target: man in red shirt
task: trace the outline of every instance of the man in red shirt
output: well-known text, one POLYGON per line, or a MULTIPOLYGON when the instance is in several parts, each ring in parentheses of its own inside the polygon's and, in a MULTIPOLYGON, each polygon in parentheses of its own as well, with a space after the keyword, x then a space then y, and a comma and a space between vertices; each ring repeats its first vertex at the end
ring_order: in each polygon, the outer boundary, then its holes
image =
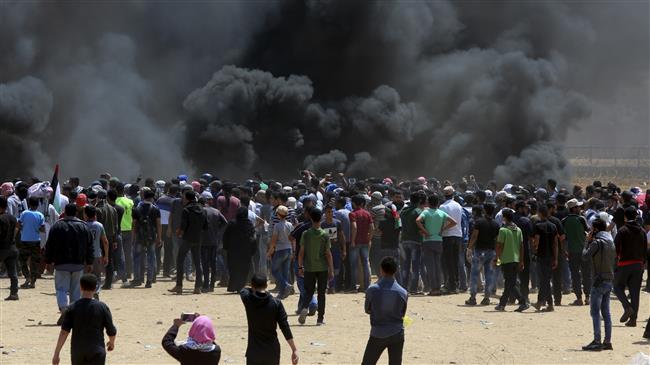
POLYGON ((353 210, 349 215, 351 227, 351 239, 349 256, 350 260, 352 291, 364 291, 369 287, 370 283, 369 248, 370 248, 372 234, 374 229, 374 224, 371 214, 365 208, 366 200, 362 195, 357 195, 351 198, 353 210), (363 283, 362 287, 357 288, 357 271, 359 263, 359 257, 361 257, 361 265, 363 269, 363 283))

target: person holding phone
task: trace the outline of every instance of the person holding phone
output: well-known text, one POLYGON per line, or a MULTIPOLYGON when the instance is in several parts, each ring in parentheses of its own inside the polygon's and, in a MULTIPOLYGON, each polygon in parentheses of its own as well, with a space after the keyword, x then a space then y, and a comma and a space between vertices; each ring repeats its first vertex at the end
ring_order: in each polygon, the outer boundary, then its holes
POLYGON ((191 314, 183 313, 180 319, 173 319, 173 324, 162 339, 162 345, 166 352, 181 364, 203 364, 207 365, 218 364, 221 356, 221 348, 214 342, 216 337, 212 322, 209 317, 197 313, 191 314), (192 323, 187 340, 178 345, 175 342, 180 326, 190 322, 192 323))

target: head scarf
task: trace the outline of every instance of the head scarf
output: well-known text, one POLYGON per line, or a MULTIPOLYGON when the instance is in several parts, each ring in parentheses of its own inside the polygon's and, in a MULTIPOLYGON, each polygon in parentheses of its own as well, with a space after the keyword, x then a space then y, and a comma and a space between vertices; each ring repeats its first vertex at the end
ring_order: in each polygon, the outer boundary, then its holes
POLYGON ((203 315, 196 318, 193 322, 189 332, 187 341, 184 344, 184 346, 194 350, 203 351, 207 352, 211 351, 216 347, 213 343, 216 337, 212 323, 209 317, 203 315))

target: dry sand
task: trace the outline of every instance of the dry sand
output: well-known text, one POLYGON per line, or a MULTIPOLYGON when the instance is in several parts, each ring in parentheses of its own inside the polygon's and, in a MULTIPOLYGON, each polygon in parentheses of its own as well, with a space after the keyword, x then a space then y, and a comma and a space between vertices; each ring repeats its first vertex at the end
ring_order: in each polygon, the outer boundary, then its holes
MULTIPOLYGON (((580 348, 592 340, 592 330, 588 307, 557 306, 555 313, 536 313, 532 310, 522 314, 513 312, 515 306, 509 306, 506 313, 494 312, 495 298, 491 306, 464 307, 465 294, 445 297, 413 297, 409 298, 408 315, 415 321, 406 330, 404 364, 575 364, 628 363, 638 351, 650 352, 650 343, 641 337, 650 311, 650 295, 642 292, 640 320, 636 328, 626 328, 618 320, 622 312, 619 302, 612 299, 613 333, 614 351, 587 353, 580 348)), ((115 350, 108 355, 108 364, 174 364, 173 359, 161 348, 160 341, 175 317, 184 311, 196 311, 213 318, 218 342, 222 349, 221 364, 244 364, 247 333, 246 317, 238 295, 226 294, 222 288, 211 294, 175 296, 166 292, 173 284, 167 279, 160 279, 152 289, 116 289, 102 292, 101 297, 111 308, 118 333, 115 350)), ((46 364, 50 361, 59 330, 54 324, 58 317, 52 276, 38 281, 36 289, 21 290, 19 302, 0 302, 0 364, 46 364)), ((300 354, 302 364, 360 364, 369 332, 369 321, 363 310, 363 294, 335 294, 327 297, 326 326, 315 327, 315 317, 309 317, 306 325, 300 326, 295 315, 289 317, 300 354)), ((285 300, 286 311, 294 313, 297 296, 285 300)), ((8 296, 8 279, 0 279, 0 296, 8 296)), ((282 339, 282 363, 290 360, 289 348, 282 339)), ((61 354, 62 363, 69 363, 69 341, 61 354)), ((188 325, 181 329, 178 340, 187 337, 188 325)), ((566 295, 564 302, 568 303, 575 298, 566 295)), ((385 353, 379 363, 388 363, 385 353)))

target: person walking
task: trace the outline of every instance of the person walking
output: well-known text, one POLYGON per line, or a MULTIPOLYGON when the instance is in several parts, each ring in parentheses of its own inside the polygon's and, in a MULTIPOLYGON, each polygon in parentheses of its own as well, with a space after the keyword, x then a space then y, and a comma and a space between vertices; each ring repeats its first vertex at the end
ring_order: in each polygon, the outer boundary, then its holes
POLYGON ((422 234, 418 228, 416 221, 422 212, 427 198, 423 191, 416 191, 410 195, 410 203, 400 212, 400 218, 403 225, 401 235, 401 247, 404 254, 403 259, 401 278, 406 289, 413 294, 418 294, 418 284, 420 279, 422 247, 422 234))
POLYGON ((156 251, 156 247, 162 246, 162 232, 161 215, 160 211, 153 202, 155 195, 154 191, 148 189, 144 191, 143 196, 144 200, 132 211, 132 234, 134 266, 134 280, 131 284, 131 287, 136 287, 142 285, 145 280, 145 267, 146 269, 146 279, 145 288, 151 288, 157 272, 156 251))
POLYGON ((613 287, 614 273, 613 269, 616 262, 616 249, 610 233, 607 230, 607 223, 597 217, 592 224, 592 231, 589 237, 587 246, 583 250, 582 255, 585 260, 590 260, 593 266, 594 280, 590 292, 590 313, 592 318, 593 326, 594 338, 592 342, 582 348, 584 351, 591 351, 612 350, 611 338, 612 336, 612 324, 610 310, 610 295, 613 287), (601 317, 601 313, 604 322, 605 334, 603 342, 601 344, 601 331, 600 327, 601 317))
POLYGON ((237 211, 234 221, 229 222, 224 234, 224 249, 227 253, 227 264, 229 272, 228 292, 238 292, 245 287, 246 283, 252 264, 252 259, 255 253, 257 244, 255 237, 255 229, 252 223, 248 217, 249 213, 248 209, 244 207, 239 207, 237 211))
POLYGON ((495 309, 498 311, 504 311, 509 299, 516 299, 519 303, 519 307, 515 311, 522 312, 530 307, 522 297, 517 284, 517 273, 523 270, 524 266, 524 260, 523 235, 521 230, 514 222, 514 211, 508 207, 502 211, 503 227, 501 227, 497 238, 496 253, 499 260, 505 283, 503 292, 499 303, 495 309))
POLYGON ((66 311, 61 325, 61 329, 52 360, 52 365, 58 365, 60 361, 60 352, 67 339, 68 335, 72 332, 71 347, 71 361, 73 365, 82 364, 104 365, 106 360, 106 351, 113 351, 115 347, 115 342, 117 331, 114 325, 109 307, 104 303, 92 298, 98 286, 97 277, 93 274, 85 274, 79 279, 83 297, 77 301, 66 311), (104 342, 104 329, 109 338, 108 344, 104 342))
POLYGON ((477 305, 476 297, 480 281, 480 273, 482 267, 483 269, 485 281, 484 290, 484 296, 480 304, 485 305, 490 305, 490 296, 495 287, 495 282, 496 276, 494 263, 496 260, 496 242, 500 228, 494 219, 495 205, 492 203, 487 203, 482 207, 477 205, 473 209, 473 214, 475 218, 474 225, 466 254, 468 259, 471 263, 470 278, 470 298, 464 302, 467 305, 477 305))
MULTIPOLYGON (((310 212, 310 217, 312 224, 311 228, 304 232, 301 238, 300 247, 301 247, 298 259, 299 270, 298 275, 304 277, 304 282, 306 293, 306 298, 311 298, 314 293, 317 286, 317 294, 318 310, 317 323, 318 326, 324 325, 325 303, 328 280, 332 280, 334 277, 333 259, 331 251, 331 244, 328 233, 321 228, 322 211, 314 207, 310 212)), ((303 302, 303 308, 300 309, 299 320, 299 324, 304 324, 308 311, 308 306, 303 302)))
POLYGON ((203 273, 203 281, 202 292, 213 292, 217 278, 217 251, 219 247, 223 247, 223 235, 228 223, 225 218, 216 208, 212 207, 213 197, 210 192, 204 191, 201 195, 199 202, 203 205, 207 221, 207 229, 202 232, 201 237, 201 254, 203 273))
POLYGON ((118 183, 116 186, 116 191, 118 196, 114 203, 122 207, 124 211, 120 224, 120 228, 122 240, 122 245, 124 256, 124 270, 126 274, 125 279, 131 279, 133 272, 133 254, 132 229, 132 213, 134 205, 133 201, 125 195, 125 187, 123 183, 118 183))
POLYGON ((93 243, 93 250, 94 258, 92 271, 97 277, 98 286, 95 294, 95 298, 98 299, 102 284, 102 275, 108 262, 109 246, 108 240, 103 225, 97 221, 97 211, 94 205, 88 205, 84 207, 84 218, 92 235, 93 243))
POLYGON ((41 240, 40 233, 45 231, 45 218, 43 214, 38 211, 39 203, 39 199, 35 197, 30 197, 27 201, 28 209, 22 212, 18 219, 18 227, 20 231, 20 261, 22 272, 26 279, 25 283, 21 285, 21 289, 30 289, 35 288, 35 283, 40 272, 41 240))
POLYGON ((372 233, 375 229, 371 214, 365 208, 366 201, 364 197, 360 195, 356 195, 351 199, 353 210, 349 215, 351 231, 351 236, 350 249, 348 253, 350 262, 350 270, 352 286, 351 287, 352 291, 357 291, 357 271, 360 259, 363 272, 363 282, 359 290, 365 290, 370 284, 370 275, 369 248, 371 244, 372 233))
POLYGON ((18 251, 15 244, 15 239, 18 223, 16 218, 7 212, 8 205, 6 197, 0 195, 0 263, 4 264, 8 276, 10 280, 10 295, 4 300, 11 301, 19 300, 18 293, 18 281, 16 267, 18 256, 18 251))
POLYGON ((534 227, 533 252, 536 252, 539 285, 538 300, 533 306, 539 311, 543 305, 547 305, 544 311, 549 312, 554 311, 554 303, 550 285, 553 275, 553 271, 558 267, 558 255, 559 251, 558 242, 558 234, 556 225, 549 220, 549 212, 547 207, 542 204, 538 209, 538 220, 534 227))
POLYGON ((290 235, 293 229, 293 225, 286 220, 288 213, 288 208, 280 204, 276 209, 275 214, 277 218, 277 222, 273 226, 268 249, 265 256, 271 261, 271 270, 276 282, 276 287, 279 291, 278 296, 280 299, 284 299, 290 295, 293 289, 290 283, 290 269, 292 260, 295 259, 296 244, 290 240, 290 235))
POLYGON ((186 201, 181 218, 181 224, 177 234, 179 238, 182 238, 182 243, 178 253, 176 265, 177 274, 176 277, 176 286, 168 291, 178 294, 182 294, 184 261, 186 255, 190 250, 192 257, 192 262, 196 273, 194 294, 201 294, 201 289, 203 276, 201 264, 200 245, 201 232, 207 228, 207 220, 202 207, 197 201, 195 192, 191 190, 185 192, 184 196, 186 201))
POLYGON ((568 249, 569 257, 569 265, 571 276, 573 291, 576 296, 576 300, 570 305, 581 305, 590 303, 589 294, 591 286, 592 273, 591 272, 591 263, 587 260, 583 260, 582 253, 585 246, 587 233, 589 230, 586 219, 579 214, 582 203, 574 198, 565 203, 569 213, 562 221, 564 227, 568 249), (585 299, 583 303, 582 295, 583 291, 585 295, 585 299))
POLYGON ((380 267, 381 278, 367 289, 365 301, 365 312, 370 315, 371 328, 370 335, 363 357, 362 365, 372 365, 376 364, 384 350, 388 348, 389 365, 400 365, 402 361, 402 355, 404 343, 404 330, 403 319, 406 313, 408 297, 407 291, 397 283, 394 276, 397 270, 397 261, 391 257, 384 257, 381 262, 380 267))
POLYGON ((266 291, 267 285, 267 279, 266 275, 258 273, 253 275, 250 288, 245 288, 240 291, 240 296, 246 311, 248 326, 248 341, 246 353, 246 364, 251 365, 276 365, 280 363, 281 349, 276 332, 278 325, 292 351, 291 361, 293 365, 297 365, 299 360, 298 353, 288 321, 285 309, 281 301, 275 298, 266 291))

